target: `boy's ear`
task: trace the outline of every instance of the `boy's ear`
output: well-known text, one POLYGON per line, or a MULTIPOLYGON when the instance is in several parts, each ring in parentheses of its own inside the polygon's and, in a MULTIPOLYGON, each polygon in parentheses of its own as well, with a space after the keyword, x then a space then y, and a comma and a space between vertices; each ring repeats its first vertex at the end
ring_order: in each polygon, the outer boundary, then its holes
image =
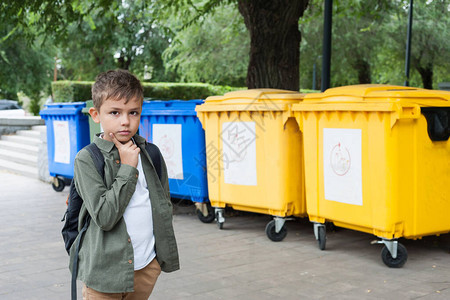
POLYGON ((91 107, 89 110, 89 114, 90 114, 92 118, 95 123, 100 123, 99 113, 95 107, 91 107))

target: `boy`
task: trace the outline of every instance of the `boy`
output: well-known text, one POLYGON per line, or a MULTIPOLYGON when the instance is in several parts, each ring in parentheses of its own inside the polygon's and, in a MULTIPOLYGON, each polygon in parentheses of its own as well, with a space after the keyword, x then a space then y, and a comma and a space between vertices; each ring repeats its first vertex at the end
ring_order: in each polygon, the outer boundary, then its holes
MULTIPOLYGON (((178 253, 172 223, 172 205, 170 201, 168 178, 166 166, 161 155, 161 181, 145 148, 145 139, 136 134, 139 124, 143 101, 143 89, 138 79, 128 71, 116 70, 99 74, 92 88, 93 107, 88 111, 94 121, 101 124, 104 132, 94 138, 94 142, 103 154, 105 162, 103 179, 99 174, 88 151, 82 149, 77 155, 74 165, 74 176, 77 190, 84 201, 78 219, 83 220, 88 213, 92 218, 82 242, 79 254, 78 279, 83 282, 83 299, 148 299, 161 271, 170 272, 179 269, 178 253)), ((71 247, 70 256, 72 261, 76 247, 71 247)))

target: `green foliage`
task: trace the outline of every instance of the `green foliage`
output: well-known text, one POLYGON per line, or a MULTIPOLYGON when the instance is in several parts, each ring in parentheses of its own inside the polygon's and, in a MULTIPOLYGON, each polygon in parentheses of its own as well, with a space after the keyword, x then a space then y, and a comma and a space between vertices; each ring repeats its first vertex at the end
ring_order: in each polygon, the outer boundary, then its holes
MULTIPOLYGON (((208 82, 214 84, 226 84, 236 86, 245 86, 249 58, 248 54, 250 50, 250 38, 242 17, 238 11, 236 5, 223 5, 212 14, 202 17, 202 22, 194 23, 177 32, 173 41, 163 54, 165 65, 170 71, 179 73, 182 81, 193 82, 208 82)), ((180 25, 175 16, 168 21, 175 28, 180 25)))
MULTIPOLYGON (((111 69, 125 68, 147 81, 157 82, 146 87, 146 97, 166 99, 190 99, 222 94, 232 89, 226 85, 244 86, 250 52, 249 37, 241 16, 236 8, 236 3, 243 0, 136 0, 110 1, 74 0, 60 1, 38 0, 0 1, 0 98, 17 99, 17 93, 21 91, 31 98, 29 109, 33 111, 38 105, 40 97, 47 93, 53 76, 55 57, 58 57, 58 79, 78 80, 75 82, 55 82, 53 89, 55 101, 82 101, 90 99, 90 82, 83 84, 81 80, 93 80, 98 73, 111 69), (218 86, 209 85, 161 83, 176 81, 191 82, 207 82, 218 86)), ((408 6, 409 0, 333 0, 332 86, 360 83, 364 75, 374 83, 404 84, 405 46, 408 6)), ((422 86, 421 73, 431 72, 434 89, 441 81, 450 81, 448 69, 450 60, 450 21, 449 14, 450 0, 414 1, 414 13, 410 86, 422 86)), ((323 0, 311 0, 299 25, 302 33, 300 64, 300 87, 312 88, 312 67, 316 63, 317 87, 320 88, 320 78, 322 47, 323 0)))
MULTIPOLYGON (((372 69, 377 48, 384 44, 382 28, 383 23, 392 10, 392 1, 352 0, 341 0, 333 2, 332 33, 331 86, 337 86, 371 82, 373 73, 372 69)), ((317 78, 316 85, 320 89, 320 76, 322 64, 323 12, 323 1, 313 0, 305 14, 305 18, 301 21, 300 26, 303 36, 301 47, 300 67, 301 73, 301 87, 312 87, 312 70, 315 62, 317 78)))
MULTIPOLYGON (((0 99, 17 100, 18 100, 18 97, 16 92, 8 91, 9 90, 4 90, 0 89, 0 99)), ((20 103, 19 105, 21 105, 20 103)))
MULTIPOLYGON (((412 36, 411 45, 411 62, 410 77, 409 81, 411 86, 423 86, 425 83, 422 78, 420 72, 432 71, 433 88, 437 90, 439 82, 446 81, 450 81, 450 78, 448 70, 450 62, 450 20, 448 16, 450 12, 450 1, 446 0, 435 0, 431 1, 414 1, 412 36)), ((381 80, 394 79, 396 83, 403 84, 405 80, 405 45, 407 28, 409 1, 402 0, 395 13, 391 15, 389 19, 384 25, 385 33, 388 41, 384 47, 380 49, 376 68, 381 80)))
POLYGON ((52 82, 52 86, 53 102, 83 102, 91 99, 91 89, 93 82, 88 82, 60 81, 52 82))
MULTIPOLYGON (((339 0, 333 2, 332 49, 331 76, 331 86, 338 86, 360 83, 359 76, 365 72, 370 73, 370 82, 403 85, 405 81, 405 46, 409 0, 386 1, 356 0, 339 0)), ((430 1, 414 1, 414 16, 412 36, 411 68, 409 81, 411 86, 424 86, 418 70, 431 69, 433 73, 433 88, 437 88, 437 83, 450 80, 448 70, 450 62, 450 21, 448 17, 450 4, 450 0, 434 0, 430 1)), ((316 62, 317 88, 320 88, 320 82, 323 29, 322 0, 312 0, 308 9, 300 23, 303 39, 301 45, 300 69, 301 75, 301 87, 312 87, 312 80, 313 66, 316 62)))
POLYGON ((32 98, 30 101, 28 108, 29 112, 35 116, 38 116, 41 109, 39 98, 32 98))
POLYGON ((321 92, 319 90, 305 89, 300 89, 300 91, 298 92, 303 93, 317 93, 321 92))
POLYGON ((37 103, 39 103, 40 95, 41 91, 45 91, 50 82, 50 75, 52 72, 54 62, 53 58, 54 48, 48 40, 46 41, 39 37, 35 41, 31 42, 27 39, 27 35, 22 29, 18 28, 12 30, 8 24, 0 23, 0 35, 7 37, 0 41, 0 94, 9 99, 17 100, 17 93, 20 91, 24 92, 27 96, 37 103))
POLYGON ((126 69, 141 77, 149 78, 153 81, 172 80, 176 78, 170 73, 166 73, 162 60, 161 54, 169 44, 171 33, 162 25, 158 21, 153 2, 149 1, 137 0, 139 1, 123 1, 114 3, 114 9, 105 10, 102 5, 94 5, 88 1, 78 1, 77 9, 84 12, 89 11, 79 23, 69 23, 67 29, 69 38, 60 41, 60 55, 63 67, 61 77, 65 79, 84 80, 94 80, 96 75, 110 69, 126 69))
POLYGON ((195 24, 201 24, 207 16, 215 13, 217 9, 230 4, 236 4, 239 0, 167 0, 159 0, 156 5, 157 13, 160 19, 173 19, 173 16, 176 16, 177 22, 180 28, 178 29, 183 29, 195 24))
POLYGON ((91 91, 92 83, 88 82, 76 82, 76 84, 73 84, 73 97, 74 101, 80 101, 84 102, 84 101, 92 99, 91 94, 92 96, 91 91))
POLYGON ((220 86, 201 83, 143 83, 144 93, 144 97, 154 99, 159 99, 163 100, 172 99, 179 99, 183 100, 196 99, 204 99, 209 96, 214 95, 221 95, 227 92, 238 89, 244 89, 242 88, 234 88, 227 86, 220 86))
POLYGON ((70 102, 74 99, 73 90, 73 86, 71 81, 55 81, 51 83, 53 100, 55 102, 70 102))
POLYGON ((63 38, 67 33, 65 28, 68 23, 77 22, 81 17, 80 11, 74 8, 72 4, 84 0, 64 1, 34 0, 8 1, 0 1, 0 20, 2 20, 0 27, 9 26, 7 33, 2 35, 1 43, 8 39, 15 39, 11 34, 17 30, 21 31, 29 42, 34 41, 36 36, 51 36, 57 39, 63 38))
MULTIPOLYGON (((144 96, 146 98, 164 100, 168 100, 179 99, 183 100, 198 99, 203 99, 212 95, 222 95, 230 91, 241 89, 245 89, 245 87, 239 87, 239 88, 227 86, 213 85, 202 83, 153 83, 143 82, 144 96)), ((73 102, 86 101, 91 99, 91 89, 93 82, 55 81, 57 82, 52 82, 52 89, 54 98, 54 102, 73 102)))

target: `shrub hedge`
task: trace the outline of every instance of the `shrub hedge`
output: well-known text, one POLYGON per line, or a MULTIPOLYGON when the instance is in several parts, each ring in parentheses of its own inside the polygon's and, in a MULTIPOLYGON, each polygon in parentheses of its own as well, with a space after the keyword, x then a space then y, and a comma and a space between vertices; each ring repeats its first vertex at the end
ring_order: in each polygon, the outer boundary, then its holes
MULTIPOLYGON (((144 97, 149 99, 168 100, 181 99, 179 100, 200 99, 204 99, 209 96, 214 95, 222 95, 230 91, 246 89, 246 87, 241 87, 219 86, 202 83, 146 83, 142 83, 144 91, 144 97)), ((52 83, 53 102, 83 102, 91 99, 91 89, 93 82, 89 81, 56 81, 52 83)))

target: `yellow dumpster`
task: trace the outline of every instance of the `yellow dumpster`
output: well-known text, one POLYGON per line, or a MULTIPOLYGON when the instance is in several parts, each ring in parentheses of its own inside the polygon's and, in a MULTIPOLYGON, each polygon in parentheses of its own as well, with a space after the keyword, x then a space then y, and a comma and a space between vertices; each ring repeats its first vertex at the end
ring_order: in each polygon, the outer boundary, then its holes
POLYGON ((382 255, 383 262, 390 267, 401 267, 407 261, 407 250, 396 240, 401 237, 415 239, 427 235, 436 235, 450 231, 450 144, 449 140, 450 92, 386 85, 356 85, 329 89, 323 93, 306 95, 303 102, 293 105, 293 110, 302 132, 304 140, 306 200, 309 219, 314 223, 314 231, 321 249, 325 249, 325 222, 332 222, 338 226, 373 234, 382 239, 374 242, 384 244, 382 255))
POLYGON ((207 98, 204 104, 196 107, 197 114, 205 130, 208 190, 210 202, 215 209, 216 220, 220 229, 225 221, 224 208, 228 206, 234 209, 271 215, 275 218, 266 226, 266 234, 272 241, 281 241, 287 234, 285 224, 286 218, 294 216, 305 216, 306 211, 304 193, 302 135, 291 111, 291 105, 301 101, 305 95, 296 92, 271 89, 252 89, 227 93, 223 96, 212 96, 207 98))

